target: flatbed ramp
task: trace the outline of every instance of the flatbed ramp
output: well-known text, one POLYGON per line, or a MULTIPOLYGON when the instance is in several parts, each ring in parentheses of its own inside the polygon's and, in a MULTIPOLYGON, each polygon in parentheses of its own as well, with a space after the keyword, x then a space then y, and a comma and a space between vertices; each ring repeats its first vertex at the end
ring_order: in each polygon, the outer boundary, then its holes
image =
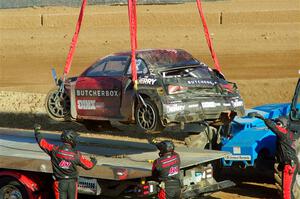
MULTIPOLYGON (((80 169, 80 176, 113 180, 121 180, 120 172, 126 173, 126 179, 132 179, 151 176, 152 163, 147 160, 155 160, 158 156, 158 152, 155 146, 145 143, 126 141, 121 141, 106 139, 82 137, 82 136, 78 145, 77 149, 87 156, 95 156, 98 161, 97 165, 92 170, 88 171, 80 169)), ((52 170, 49 156, 44 153, 39 147, 35 140, 33 131, 0 128, 0 168, 11 169, 15 169, 28 171, 39 172, 52 173, 52 170)), ((175 149, 180 155, 182 163, 181 167, 184 168, 224 157, 229 154, 226 152, 214 151, 193 149, 189 149, 185 147, 179 147, 175 149)), ((42 132, 42 134, 51 144, 61 145, 59 134, 46 133, 42 132)))

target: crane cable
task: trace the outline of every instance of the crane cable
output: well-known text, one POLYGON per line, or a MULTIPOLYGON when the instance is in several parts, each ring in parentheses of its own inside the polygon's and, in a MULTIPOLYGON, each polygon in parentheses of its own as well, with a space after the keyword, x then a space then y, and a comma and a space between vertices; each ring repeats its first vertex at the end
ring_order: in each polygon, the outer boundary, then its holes
POLYGON ((215 67, 221 74, 221 67, 220 67, 218 59, 216 54, 213 48, 212 40, 211 39, 208 28, 205 18, 204 13, 202 7, 201 0, 195 0, 197 1, 197 5, 198 9, 202 22, 205 34, 205 36, 211 55, 214 62, 215 67))
POLYGON ((130 35, 131 53, 131 66, 132 80, 134 83, 134 87, 137 92, 137 79, 136 62, 136 58, 137 40, 137 26, 136 7, 136 0, 128 0, 128 9, 129 23, 130 35))

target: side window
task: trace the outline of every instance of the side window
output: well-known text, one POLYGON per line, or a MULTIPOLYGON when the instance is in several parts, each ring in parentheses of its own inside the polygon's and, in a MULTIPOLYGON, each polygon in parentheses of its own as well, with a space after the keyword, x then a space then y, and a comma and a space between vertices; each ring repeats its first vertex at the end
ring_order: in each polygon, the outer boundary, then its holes
MULTIPOLYGON (((137 74, 141 75, 141 74, 145 75, 143 74, 148 74, 149 72, 149 71, 145 63, 142 59, 136 59, 137 74)), ((127 74, 131 74, 132 70, 131 72, 131 64, 128 69, 127 74)))
POLYGON ((104 69, 107 63, 107 61, 103 60, 101 61, 96 63, 92 66, 85 72, 84 76, 90 77, 94 77, 101 76, 102 72, 104 69))
POLYGON ((123 75, 128 62, 128 57, 122 56, 112 56, 105 59, 98 62, 97 62, 88 69, 84 74, 84 76, 90 77, 105 76, 119 76, 123 75))

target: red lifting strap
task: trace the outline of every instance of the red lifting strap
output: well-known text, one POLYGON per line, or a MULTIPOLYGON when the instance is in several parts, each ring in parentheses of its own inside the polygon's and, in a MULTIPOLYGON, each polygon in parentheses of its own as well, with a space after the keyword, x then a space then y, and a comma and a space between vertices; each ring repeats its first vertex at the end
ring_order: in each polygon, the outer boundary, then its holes
POLYGON ((137 27, 136 8, 136 0, 128 0, 128 10, 129 20, 130 32, 131 50, 131 63, 132 77, 132 81, 134 81, 134 83, 137 79, 136 62, 136 57, 137 39, 137 27))
POLYGON ((64 78, 66 77, 70 70, 71 65, 73 58, 74 53, 76 48, 77 43, 80 30, 81 26, 81 23, 83 19, 84 12, 86 5, 87 0, 83 0, 82 3, 80 12, 77 23, 75 32, 73 37, 72 40, 69 51, 66 61, 65 67, 64 70, 64 78))
POLYGON ((197 1, 197 5, 198 9, 202 22, 205 34, 206 40, 214 62, 216 70, 217 69, 220 73, 221 71, 221 67, 220 67, 218 59, 216 54, 213 48, 212 41, 210 37, 210 36, 207 25, 202 8, 201 1, 202 0, 195 0, 197 1))

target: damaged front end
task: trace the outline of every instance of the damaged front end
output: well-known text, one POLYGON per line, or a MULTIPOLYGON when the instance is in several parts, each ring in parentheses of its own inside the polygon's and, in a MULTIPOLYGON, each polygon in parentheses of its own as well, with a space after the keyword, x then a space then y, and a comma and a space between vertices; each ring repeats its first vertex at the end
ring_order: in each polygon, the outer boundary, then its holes
POLYGON ((173 123, 189 123, 201 121, 210 121, 218 125, 222 125, 231 122, 235 115, 244 115, 244 103, 239 94, 236 84, 229 82, 222 78, 217 77, 214 71, 203 64, 203 65, 176 68, 167 70, 161 72, 163 79, 163 83, 167 92, 166 97, 162 99, 163 109, 163 120, 164 124, 173 123))

